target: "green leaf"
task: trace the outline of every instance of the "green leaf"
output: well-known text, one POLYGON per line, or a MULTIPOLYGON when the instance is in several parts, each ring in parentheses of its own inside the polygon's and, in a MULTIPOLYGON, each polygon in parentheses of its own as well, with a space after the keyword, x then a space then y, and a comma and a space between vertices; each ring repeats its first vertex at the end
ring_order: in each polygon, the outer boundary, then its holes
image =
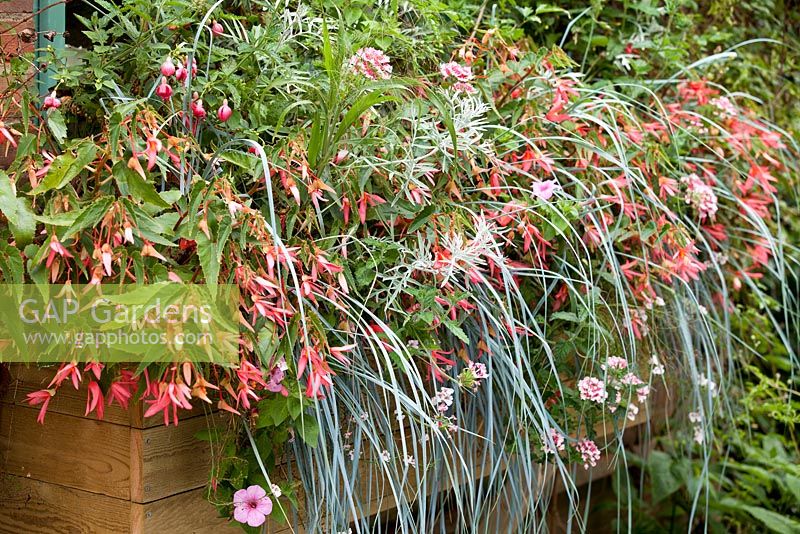
POLYGON ((22 257, 19 250, 9 245, 3 244, 0 248, 3 254, 0 254, 0 272, 2 273, 5 283, 20 284, 24 283, 24 267, 22 257))
POLYGON ((680 489, 683 484, 676 478, 671 469, 672 461, 670 455, 661 451, 651 451, 648 460, 647 466, 650 476, 652 487, 652 497, 655 504, 665 499, 680 489))
POLYGON ((305 443, 313 448, 317 446, 319 437, 320 429, 317 422, 309 417, 304 417, 295 428, 297 433, 305 443))
POLYGON ((348 111, 339 126, 333 141, 334 145, 352 125, 366 110, 375 105, 390 101, 397 101, 397 97, 383 94, 381 90, 376 90, 359 98, 348 111))
POLYGON ((18 247, 24 246, 32 241, 35 232, 36 222, 34 214, 27 199, 17 197, 15 188, 7 174, 0 170, 0 210, 8 221, 9 226, 16 241, 18 247))
POLYGON ((114 201, 113 197, 107 196, 101 198, 96 201, 92 202, 89 206, 82 210, 75 220, 62 234, 60 238, 62 241, 75 234, 87 228, 96 226, 105 215, 114 201))
POLYGON ((444 323, 450 332, 463 342, 469 346, 470 341, 469 338, 460 325, 453 321, 449 320, 445 320, 444 323))
POLYGON ((48 113, 47 123, 50 130, 53 135, 57 140, 62 145, 67 136, 67 130, 64 118, 59 109, 53 109, 48 113))
POLYGON ((742 508, 772 531, 785 534, 794 533, 800 533, 800 522, 794 520, 789 517, 783 515, 761 507, 745 505, 742 508))
POLYGON ((63 187, 79 174, 83 169, 93 161, 99 148, 93 143, 89 141, 79 144, 76 156, 68 152, 56 157, 50 166, 48 173, 42 181, 32 192, 35 195, 53 189, 59 189, 63 187))
POLYGON ((123 194, 128 194, 134 198, 161 208, 167 208, 171 205, 165 201, 156 191, 153 184, 146 182, 140 174, 127 167, 127 165, 120 161, 115 164, 112 171, 115 178, 123 194))

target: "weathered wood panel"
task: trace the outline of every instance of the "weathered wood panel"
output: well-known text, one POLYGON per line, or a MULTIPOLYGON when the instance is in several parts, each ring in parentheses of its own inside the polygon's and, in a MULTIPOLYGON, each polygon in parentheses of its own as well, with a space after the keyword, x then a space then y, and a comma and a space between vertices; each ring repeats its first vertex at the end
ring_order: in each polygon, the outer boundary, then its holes
POLYGON ((7 534, 95 534, 120 534, 130 532, 130 502, 123 500, 78 490, 27 478, 0 474, 0 533, 7 534))
POLYGON ((0 472, 125 499, 130 499, 130 428, 57 413, 48 413, 45 425, 36 423, 38 410, 33 408, 0 403, 0 472))
POLYGON ((161 426, 142 430, 132 429, 131 453, 132 469, 131 501, 141 503, 146 503, 193 489, 204 487, 208 481, 211 464, 211 452, 209 443, 195 438, 197 433, 210 427, 223 428, 230 422, 227 414, 210 414, 181 421, 177 426, 161 426))

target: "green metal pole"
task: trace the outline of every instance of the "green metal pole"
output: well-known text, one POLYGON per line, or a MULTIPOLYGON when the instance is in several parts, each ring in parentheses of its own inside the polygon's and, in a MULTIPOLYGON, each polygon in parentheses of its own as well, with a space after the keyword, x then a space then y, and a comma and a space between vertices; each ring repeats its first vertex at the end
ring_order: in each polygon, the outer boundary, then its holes
MULTIPOLYGON (((65 43, 64 39, 65 25, 65 0, 34 0, 33 5, 34 13, 36 13, 35 26, 37 37, 36 45, 37 49, 36 55, 37 65, 47 60, 47 51, 59 51, 64 49, 65 43)), ((46 69, 40 69, 37 75, 37 85, 40 95, 45 95, 55 84, 54 75, 55 69, 49 64, 46 69)))

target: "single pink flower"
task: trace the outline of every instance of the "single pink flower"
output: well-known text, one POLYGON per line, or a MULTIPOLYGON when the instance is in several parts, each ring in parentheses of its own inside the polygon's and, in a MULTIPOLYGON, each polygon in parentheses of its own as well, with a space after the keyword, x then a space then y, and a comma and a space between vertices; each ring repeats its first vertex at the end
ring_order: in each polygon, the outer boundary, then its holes
POLYGON ((27 402, 32 406, 41 404, 42 406, 37 417, 37 423, 43 424, 50 400, 51 400, 55 393, 55 389, 44 389, 27 394, 27 402))
POLYGON ((207 113, 203 106, 203 100, 198 98, 191 103, 191 109, 194 116, 199 119, 202 119, 206 117, 207 113))
POLYGON ((252 527, 260 527, 266 520, 266 516, 270 514, 273 506, 271 500, 267 495, 265 489, 258 485, 252 485, 245 489, 240 489, 234 495, 234 519, 241 523, 245 523, 252 527))
POLYGON ((156 89, 155 94, 161 98, 166 101, 170 99, 173 93, 172 87, 168 84, 166 77, 162 77, 161 83, 156 89))
POLYGON ((210 29, 212 34, 215 36, 220 36, 224 33, 224 29, 223 27, 218 21, 214 20, 211 25, 210 29))
POLYGON ((227 99, 224 99, 222 104, 219 108, 217 112, 218 119, 222 122, 227 122, 230 118, 232 114, 232 109, 229 107, 227 99))
POLYGON ((160 72, 166 77, 172 76, 176 72, 176 68, 170 57, 167 58, 162 64, 160 68, 160 72))
POLYGON ((540 182, 533 182, 531 186, 532 194, 536 197, 542 200, 548 201, 559 188, 560 190, 560 186, 556 180, 547 180, 540 182))

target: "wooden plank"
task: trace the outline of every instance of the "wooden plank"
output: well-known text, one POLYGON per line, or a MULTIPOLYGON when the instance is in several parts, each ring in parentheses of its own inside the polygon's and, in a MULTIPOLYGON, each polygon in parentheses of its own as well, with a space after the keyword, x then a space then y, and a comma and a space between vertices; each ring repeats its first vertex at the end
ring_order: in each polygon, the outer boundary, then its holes
POLYGON ((229 415, 218 412, 178 422, 177 426, 162 426, 141 430, 132 428, 131 449, 131 501, 139 503, 147 503, 189 490, 203 487, 207 484, 212 460, 210 444, 195 437, 198 432, 211 428, 224 429, 230 422, 229 415))
POLYGON ((130 503, 123 500, 43 482, 28 478, 0 474, 0 533, 16 534, 21 533, 74 534, 78 533, 93 534, 127 534, 130 530, 130 503))
MULTIPOLYGON (((205 489, 198 489, 173 496, 146 504, 131 503, 131 522, 132 532, 159 533, 204 534, 229 533, 243 532, 237 523, 219 517, 215 508, 205 499, 205 489)), ((291 528, 287 526, 281 526, 271 523, 267 531, 271 534, 281 534, 291 532, 291 528)))
POLYGON ((130 428, 56 413, 47 413, 46 424, 41 425, 36 422, 38 410, 30 407, 1 404, 0 409, 0 471, 10 474, 125 499, 130 499, 130 428))

